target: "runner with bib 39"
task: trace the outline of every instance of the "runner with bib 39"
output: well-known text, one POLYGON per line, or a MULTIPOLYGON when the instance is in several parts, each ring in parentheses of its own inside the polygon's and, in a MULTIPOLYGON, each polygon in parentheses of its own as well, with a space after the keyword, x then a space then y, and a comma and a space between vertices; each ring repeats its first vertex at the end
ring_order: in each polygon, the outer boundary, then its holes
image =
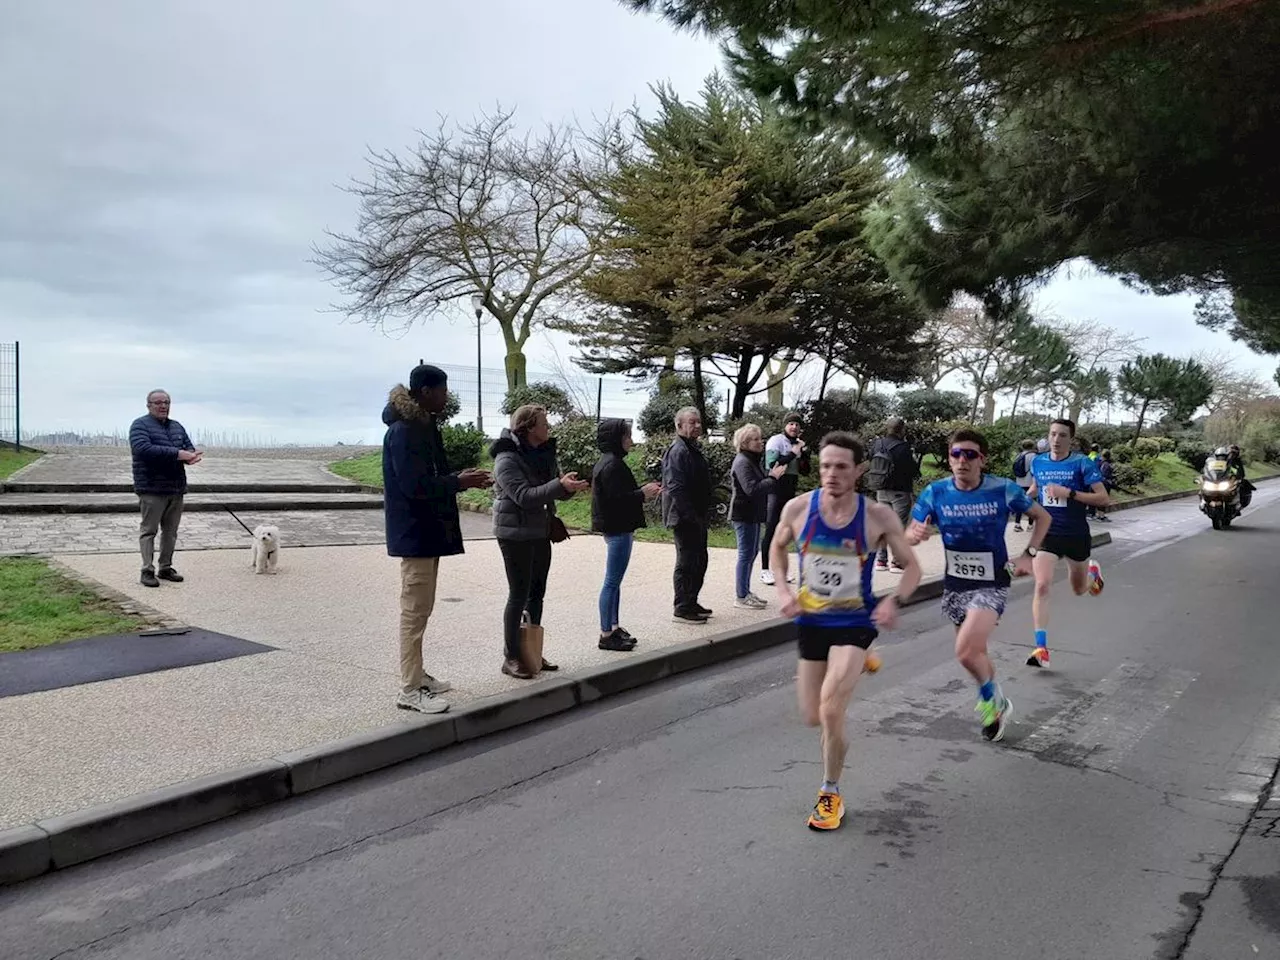
POLYGON ((845 810, 838 783, 847 753, 846 712, 878 628, 892 629, 897 619, 897 601, 907 599, 919 583, 921 570, 893 509, 857 494, 857 481, 867 467, 863 443, 848 433, 834 432, 820 441, 820 489, 793 499, 784 506, 771 549, 771 562, 783 614, 796 619, 799 654, 797 683, 801 712, 807 725, 821 727, 823 779, 808 825, 813 830, 834 830, 840 826, 845 810), (873 563, 878 548, 886 543, 905 563, 896 593, 877 600, 872 590, 873 563), (793 545, 799 559, 799 585, 794 594, 787 581, 788 551, 793 545))
POLYGON ((1011 580, 1005 534, 1010 513, 1026 514, 1034 525, 1029 548, 1013 564, 1016 575, 1030 575, 1035 548, 1049 531, 1050 515, 1029 499, 1023 489, 1013 482, 983 473, 988 447, 983 435, 969 428, 956 431, 949 441, 949 461, 953 477, 931 483, 921 494, 913 510, 906 540, 917 545, 929 535, 929 522, 935 524, 942 537, 945 561, 943 610, 956 627, 956 658, 978 683, 978 711, 985 740, 1002 740, 1013 706, 996 684, 994 667, 987 652, 988 641, 1005 609, 1011 580))
POLYGON ((1071 449, 1076 424, 1069 419, 1056 419, 1049 426, 1049 452, 1038 455, 1031 463, 1032 485, 1028 493, 1047 509, 1052 520, 1048 535, 1034 559, 1036 585, 1033 603, 1035 649, 1026 662, 1030 666, 1047 667, 1050 661, 1047 639, 1050 591, 1057 562, 1061 557, 1067 560, 1071 587, 1076 596, 1101 594, 1104 586, 1100 565, 1091 558, 1092 537, 1086 513, 1088 507, 1106 507, 1110 500, 1098 463, 1071 449))

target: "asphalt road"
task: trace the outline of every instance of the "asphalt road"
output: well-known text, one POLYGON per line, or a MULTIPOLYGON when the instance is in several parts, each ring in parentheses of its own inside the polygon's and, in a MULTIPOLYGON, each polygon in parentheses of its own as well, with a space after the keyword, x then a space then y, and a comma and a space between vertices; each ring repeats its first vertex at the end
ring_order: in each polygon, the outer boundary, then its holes
POLYGON ((933 603, 908 613, 904 628, 882 642, 886 668, 860 685, 851 714, 850 768, 842 781, 850 814, 839 832, 815 835, 803 825, 820 778, 815 734, 797 722, 791 650, 766 653, 218 825, 0 892, 0 958, 299 958, 709 958, 926 958, 1280 958, 1280 801, 1265 805, 1280 756, 1279 497, 1270 495, 1232 531, 1195 533, 1183 503, 1162 549, 1144 552, 1140 526, 1117 527, 1117 546, 1098 551, 1109 576, 1101 599, 1055 596, 1054 671, 1036 672, 1022 665, 1031 637, 1029 593, 1019 586, 994 651, 1018 719, 1003 744, 979 740, 971 687, 951 658, 951 636, 933 603))

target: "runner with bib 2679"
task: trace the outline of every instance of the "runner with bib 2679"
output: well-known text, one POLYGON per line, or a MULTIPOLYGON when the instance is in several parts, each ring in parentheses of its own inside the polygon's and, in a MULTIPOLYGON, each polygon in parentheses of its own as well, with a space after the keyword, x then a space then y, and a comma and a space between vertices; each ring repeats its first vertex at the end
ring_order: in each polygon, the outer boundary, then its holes
POLYGON ((931 483, 921 494, 913 510, 906 540, 917 545, 929 535, 929 522, 935 524, 942 537, 945 562, 943 610, 956 627, 956 657, 978 684, 978 710, 984 738, 992 742, 1002 739, 1013 708, 996 683, 994 667, 988 654, 988 642, 1006 606, 1011 580, 1005 536, 1010 513, 1027 515, 1034 525, 1028 550, 1018 557, 1013 566, 1018 575, 1030 575, 1035 548, 1045 536, 1051 520, 1047 512, 1028 498, 1024 490, 1009 480, 984 474, 988 445, 982 434, 970 429, 960 429, 949 438, 949 461, 953 477, 931 483))

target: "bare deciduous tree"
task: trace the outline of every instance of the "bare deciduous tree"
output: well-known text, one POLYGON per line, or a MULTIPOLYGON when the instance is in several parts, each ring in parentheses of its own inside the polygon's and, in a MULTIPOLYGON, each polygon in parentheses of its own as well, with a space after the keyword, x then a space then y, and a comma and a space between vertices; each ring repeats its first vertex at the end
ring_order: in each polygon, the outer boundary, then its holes
POLYGON ((922 328, 922 341, 925 345, 920 381, 925 389, 937 390, 941 381, 961 368, 955 348, 970 327, 974 311, 982 309, 979 304, 966 302, 958 302, 930 315, 922 328))
POLYGON ((1054 326, 1069 342, 1078 359, 1078 366, 1075 377, 1062 384, 1055 396, 1065 408, 1070 419, 1078 423, 1082 416, 1111 394, 1111 375, 1119 365, 1137 355, 1146 338, 1122 332, 1093 320, 1054 322, 1054 326))
POLYGON ((1195 355, 1194 359, 1207 370, 1213 383, 1213 392, 1205 405, 1210 416, 1242 410, 1256 401, 1269 397, 1272 392, 1269 384, 1261 376, 1241 369, 1238 359, 1223 351, 1205 351, 1195 355))
POLYGON ((509 389, 527 382, 524 346, 537 322, 591 267, 607 225, 596 201, 596 185, 625 147, 617 124, 608 119, 590 134, 577 126, 549 126, 539 135, 517 132, 513 112, 500 109, 465 126, 452 127, 444 122, 403 158, 388 150, 369 154, 370 175, 347 188, 360 202, 354 233, 330 233, 328 246, 317 248, 314 261, 348 297, 340 311, 381 328, 394 318, 406 326, 429 317, 447 304, 480 296, 483 311, 497 321, 506 345, 505 364, 509 389))

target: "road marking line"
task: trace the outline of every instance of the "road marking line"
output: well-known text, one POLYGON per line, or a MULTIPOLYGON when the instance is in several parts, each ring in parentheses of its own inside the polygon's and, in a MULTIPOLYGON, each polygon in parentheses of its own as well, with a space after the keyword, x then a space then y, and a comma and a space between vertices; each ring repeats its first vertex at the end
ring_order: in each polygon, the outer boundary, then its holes
POLYGON ((1101 680, 1096 689, 1071 702, 1028 736, 1011 746, 1051 760, 1104 771, 1114 771, 1140 741, 1163 717, 1198 675, 1188 671, 1160 668, 1126 661, 1101 680))
POLYGON ((1270 780, 1280 760, 1280 704, 1271 704, 1261 718, 1250 726, 1250 736, 1232 756, 1238 767, 1225 786, 1225 791, 1220 799, 1230 802, 1251 805, 1257 803, 1260 794, 1270 780))

